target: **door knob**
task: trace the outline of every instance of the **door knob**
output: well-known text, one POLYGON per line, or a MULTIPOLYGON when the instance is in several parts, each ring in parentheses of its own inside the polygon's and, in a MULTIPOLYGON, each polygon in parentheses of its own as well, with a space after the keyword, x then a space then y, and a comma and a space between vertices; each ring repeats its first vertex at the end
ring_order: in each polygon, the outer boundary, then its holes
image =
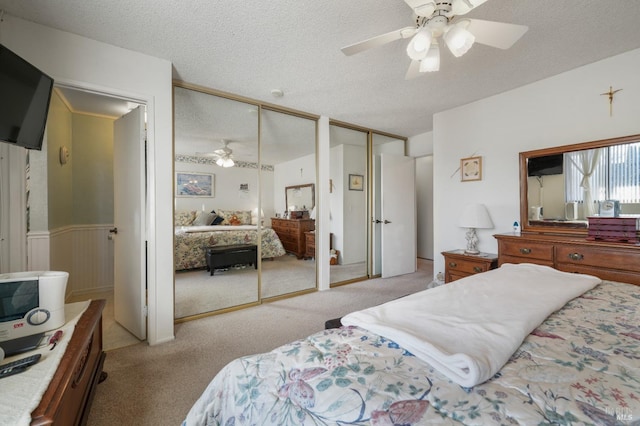
POLYGON ((118 232, 118 231, 117 227, 115 227, 111 229, 110 228, 109 233, 113 234, 117 234, 118 232))
POLYGON ((375 223, 377 224, 382 222, 381 221, 377 219, 373 220, 371 220, 375 223))
POLYGON ((387 224, 391 223, 391 221, 385 220, 384 219, 383 224, 387 224))

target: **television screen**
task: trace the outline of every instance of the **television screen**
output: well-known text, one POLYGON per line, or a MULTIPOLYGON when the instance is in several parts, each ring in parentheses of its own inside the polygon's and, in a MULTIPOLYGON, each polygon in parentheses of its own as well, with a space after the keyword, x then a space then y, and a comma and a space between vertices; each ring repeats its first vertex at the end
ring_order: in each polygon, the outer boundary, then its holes
POLYGON ((557 155, 529 158, 527 165, 528 176, 534 176, 557 175, 563 173, 563 154, 557 154, 557 155))
POLYGON ((53 79, 48 76, 4 46, 0 44, 0 140, 30 149, 41 150, 53 84, 53 79))

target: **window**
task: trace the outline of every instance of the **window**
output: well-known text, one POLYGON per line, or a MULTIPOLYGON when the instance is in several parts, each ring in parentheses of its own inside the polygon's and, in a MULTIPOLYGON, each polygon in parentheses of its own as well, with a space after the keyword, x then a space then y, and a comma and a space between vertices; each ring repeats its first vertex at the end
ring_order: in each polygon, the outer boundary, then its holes
POLYGON ((640 142, 618 145, 597 149, 565 153, 564 161, 565 179, 565 196, 567 202, 575 201, 582 202, 589 200, 593 202, 609 199, 617 200, 623 203, 640 203, 640 142))

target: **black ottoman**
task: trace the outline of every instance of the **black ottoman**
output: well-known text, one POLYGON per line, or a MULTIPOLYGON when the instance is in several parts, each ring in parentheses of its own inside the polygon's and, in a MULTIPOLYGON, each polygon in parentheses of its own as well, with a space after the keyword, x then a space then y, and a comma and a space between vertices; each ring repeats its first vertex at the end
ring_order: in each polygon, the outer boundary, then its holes
POLYGON ((340 323, 341 318, 336 318, 328 320, 325 323, 325 329, 328 329, 339 328, 342 326, 341 321, 340 323))
POLYGON ((239 244, 237 245, 230 245, 210 246, 204 247, 206 260, 207 270, 210 271, 210 275, 213 275, 216 268, 230 267, 239 264, 253 264, 256 270, 257 268, 257 246, 248 244, 239 244))

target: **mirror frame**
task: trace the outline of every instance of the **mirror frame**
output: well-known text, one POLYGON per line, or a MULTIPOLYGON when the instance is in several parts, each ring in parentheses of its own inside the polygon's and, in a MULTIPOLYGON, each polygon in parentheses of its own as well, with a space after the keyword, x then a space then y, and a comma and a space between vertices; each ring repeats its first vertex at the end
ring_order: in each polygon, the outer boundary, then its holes
POLYGON ((285 211, 289 212, 288 211, 289 206, 288 199, 288 191, 294 189, 292 190, 299 189, 309 187, 311 188, 311 196, 312 206, 306 210, 310 212, 315 206, 315 184, 313 183, 308 183, 310 184, 305 184, 289 186, 285 187, 285 211))
POLYGON ((527 196, 528 192, 528 176, 527 169, 528 159, 538 157, 558 154, 562 154, 566 152, 578 151, 611 146, 634 142, 640 142, 640 134, 636 134, 627 136, 593 141, 555 147, 523 152, 519 153, 520 181, 520 218, 521 228, 523 232, 534 233, 547 233, 571 235, 585 237, 587 234, 587 229, 584 225, 578 224, 564 223, 560 222, 545 226, 529 223, 528 213, 529 207, 527 196))

